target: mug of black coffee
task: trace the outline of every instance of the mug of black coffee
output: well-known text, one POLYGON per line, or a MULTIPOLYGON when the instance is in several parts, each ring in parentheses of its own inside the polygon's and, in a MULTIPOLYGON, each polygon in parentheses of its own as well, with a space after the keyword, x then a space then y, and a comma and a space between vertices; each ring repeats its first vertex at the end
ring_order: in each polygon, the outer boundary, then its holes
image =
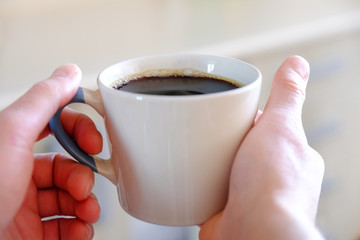
POLYGON ((134 217, 155 224, 180 226, 200 224, 224 208, 227 198, 230 170, 241 141, 252 125, 257 112, 261 83, 261 73, 253 66, 237 59, 217 56, 191 54, 159 55, 128 60, 109 66, 98 75, 98 91, 81 88, 71 102, 82 102, 90 105, 104 117, 111 155, 110 159, 101 159, 83 152, 65 133, 60 122, 61 108, 50 122, 50 126, 58 140, 74 158, 110 180, 117 187, 120 204, 124 210, 134 217))

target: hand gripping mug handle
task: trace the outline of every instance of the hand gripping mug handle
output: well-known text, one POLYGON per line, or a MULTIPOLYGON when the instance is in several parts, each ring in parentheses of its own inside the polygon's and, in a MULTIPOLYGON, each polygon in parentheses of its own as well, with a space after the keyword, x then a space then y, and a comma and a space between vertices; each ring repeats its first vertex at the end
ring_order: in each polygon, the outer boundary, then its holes
POLYGON ((83 103, 87 104, 91 106, 104 118, 104 112, 103 105, 101 101, 99 91, 93 91, 80 87, 75 95, 70 102, 63 107, 59 109, 49 122, 49 126, 57 140, 66 151, 74 158, 80 163, 89 167, 94 171, 106 177, 115 184, 114 172, 111 164, 109 160, 102 159, 96 156, 91 155, 83 151, 76 143, 70 136, 66 133, 61 124, 60 118, 61 112, 68 104, 75 103, 83 103))

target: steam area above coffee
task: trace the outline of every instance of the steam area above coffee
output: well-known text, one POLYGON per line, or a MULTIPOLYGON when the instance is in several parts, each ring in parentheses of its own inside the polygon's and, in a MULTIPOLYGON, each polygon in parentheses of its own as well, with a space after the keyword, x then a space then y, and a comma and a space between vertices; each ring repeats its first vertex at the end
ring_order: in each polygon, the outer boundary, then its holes
POLYGON ((153 70, 119 79, 114 83, 112 87, 118 90, 136 93, 155 95, 178 96, 194 95, 214 93, 240 88, 244 86, 244 84, 212 74, 206 73, 191 69, 180 69, 176 70, 172 69, 164 69, 160 70, 153 70))

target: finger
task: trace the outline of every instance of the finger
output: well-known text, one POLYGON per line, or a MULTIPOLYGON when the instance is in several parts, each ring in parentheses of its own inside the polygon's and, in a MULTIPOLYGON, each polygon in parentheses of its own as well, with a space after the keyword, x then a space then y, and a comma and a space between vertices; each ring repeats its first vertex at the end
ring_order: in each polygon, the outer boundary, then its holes
MULTIPOLYGON (((199 239, 210 239, 208 240, 217 239, 229 239, 224 236, 224 232, 222 232, 218 229, 221 229, 221 220, 223 217, 224 211, 221 211, 210 218, 200 226, 199 237, 199 239)), ((230 234, 227 232, 225 232, 225 234, 230 234)))
POLYGON ((82 201, 77 201, 68 193, 64 191, 59 189, 53 188, 54 189, 39 190, 37 195, 38 203, 38 208, 39 214, 42 218, 56 215, 75 216, 83 221, 88 223, 92 223, 96 222, 99 218, 100 214, 100 208, 97 199, 93 193, 86 199, 82 201))
POLYGON ((49 188, 56 187, 64 190, 65 191, 69 192, 72 197, 79 201, 81 201, 85 199, 89 196, 94 185, 94 174, 92 170, 88 167, 78 163, 70 159, 63 155, 59 154, 37 154, 35 160, 35 165, 33 173, 33 179, 37 188, 49 188))
POLYGON ((100 216, 100 206, 96 197, 92 192, 89 197, 85 200, 80 202, 75 202, 75 216, 76 216, 80 219, 88 223, 94 223, 98 221, 100 216))
MULTIPOLYGON (((82 150, 90 154, 94 155, 99 153, 102 151, 103 141, 101 133, 97 130, 96 126, 92 120, 87 116, 83 114, 77 112, 69 108, 64 108, 61 114, 61 122, 64 129, 70 137, 74 139, 82 150)), ((39 135, 37 140, 40 140, 45 137, 48 136, 51 131, 48 125, 44 129, 39 135)))
POLYGON ((75 140, 81 149, 86 152, 93 155, 97 154, 101 152, 102 148, 103 141, 102 136, 99 131, 97 131, 96 127, 93 121, 87 116, 79 113, 75 111, 68 108, 65 108, 62 112, 61 116, 61 120, 63 128, 69 135, 71 137, 75 140))
MULTIPOLYGON (((269 99, 265 108, 264 113, 268 114, 271 113, 280 114, 282 118, 291 117, 297 117, 299 121, 300 119, 303 103, 305 99, 305 95, 306 87, 309 75, 309 65, 307 61, 301 57, 297 56, 292 56, 285 61, 280 67, 275 75, 269 99)), ((283 121, 285 120, 281 119, 283 121)))
POLYGON ((44 238, 45 239, 57 240, 58 239, 80 239, 78 240, 85 239, 92 239, 94 235, 94 230, 92 224, 87 224, 77 219, 52 219, 54 220, 45 221, 43 222, 44 238))

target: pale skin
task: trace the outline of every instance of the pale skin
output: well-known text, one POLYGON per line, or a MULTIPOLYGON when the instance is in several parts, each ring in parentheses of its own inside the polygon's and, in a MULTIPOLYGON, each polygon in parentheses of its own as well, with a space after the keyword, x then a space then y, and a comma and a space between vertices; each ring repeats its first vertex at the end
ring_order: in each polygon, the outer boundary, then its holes
MULTIPOLYGON (((305 90, 309 72, 309 65, 302 57, 294 56, 285 61, 275 75, 270 97, 263 113, 259 113, 256 122, 242 143, 235 159, 231 175, 228 202, 224 210, 217 214, 201 225, 199 240, 264 239, 285 240, 323 239, 314 224, 324 168, 323 161, 320 155, 308 145, 303 129, 301 119, 302 106, 305 99, 305 90)), ((75 93, 81 81, 81 72, 77 66, 69 64, 57 68, 50 78, 37 84, 26 94, 0 113, 0 171, 0 239, 91 239, 94 235, 92 224, 99 219, 100 208, 95 196, 91 192, 94 182, 94 174, 90 169, 60 154, 50 154, 34 155, 32 151, 33 144, 50 133, 47 124, 58 108, 67 103, 75 93), (40 219, 54 215, 71 215, 73 219, 58 219, 46 221, 40 219)), ((85 116, 66 109, 61 117, 65 129, 77 142, 84 151, 95 154, 102 150, 102 139, 91 120, 85 116)))

